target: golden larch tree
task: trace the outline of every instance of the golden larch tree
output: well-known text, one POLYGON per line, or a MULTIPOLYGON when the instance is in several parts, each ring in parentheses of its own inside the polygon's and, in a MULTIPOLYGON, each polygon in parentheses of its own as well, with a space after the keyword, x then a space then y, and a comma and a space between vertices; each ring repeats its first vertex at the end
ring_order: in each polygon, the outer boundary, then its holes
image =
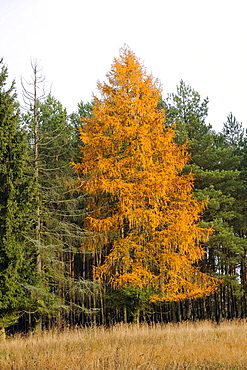
POLYGON ((120 52, 120 57, 114 61, 105 83, 98 83, 99 97, 94 96, 94 105, 93 116, 87 119, 83 118, 84 123, 80 130, 80 137, 83 144, 81 162, 73 165, 79 176, 79 189, 87 195, 87 216, 84 223, 84 228, 93 234, 82 246, 101 256, 103 251, 104 258, 99 258, 94 270, 94 279, 107 283, 117 289, 127 286, 143 289, 149 288, 153 293, 150 297, 150 301, 165 300, 178 300, 210 294, 217 287, 217 281, 195 267, 204 254, 201 243, 208 238, 210 231, 196 226, 203 211, 205 204, 193 199, 193 174, 184 175, 180 173, 189 159, 186 146, 177 146, 174 141, 174 130, 165 126, 165 111, 159 108, 159 101, 161 97, 161 89, 158 81, 148 74, 135 55, 129 48, 122 48, 120 52))

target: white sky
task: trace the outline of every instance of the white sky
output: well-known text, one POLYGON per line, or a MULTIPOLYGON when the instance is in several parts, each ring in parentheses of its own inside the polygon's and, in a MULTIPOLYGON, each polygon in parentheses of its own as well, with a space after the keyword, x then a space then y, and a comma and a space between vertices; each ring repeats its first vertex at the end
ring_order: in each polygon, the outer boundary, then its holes
POLYGON ((77 103, 91 101, 92 93, 96 91, 96 82, 105 80, 105 74, 109 71, 114 57, 118 57, 120 49, 125 43, 129 45, 150 73, 159 78, 163 87, 163 98, 169 93, 175 92, 181 78, 204 98, 209 96, 209 115, 208 120, 216 131, 220 131, 227 116, 231 111, 236 117, 247 128, 247 23, 246 19, 247 9, 247 0, 94 0, 0 0, 0 55, 8 67, 10 78, 16 78, 18 92, 21 93, 20 80, 21 75, 27 80, 31 79, 30 58, 38 58, 49 87, 52 83, 52 95, 64 105, 69 113, 77 110, 77 103))

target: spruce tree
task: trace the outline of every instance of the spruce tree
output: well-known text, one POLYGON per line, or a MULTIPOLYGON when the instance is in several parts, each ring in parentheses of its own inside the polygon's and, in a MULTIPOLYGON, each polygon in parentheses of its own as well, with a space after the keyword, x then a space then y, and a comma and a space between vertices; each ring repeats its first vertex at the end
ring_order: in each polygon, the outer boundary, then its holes
POLYGON ((63 304, 68 304, 72 307, 74 283, 78 276, 75 270, 75 260, 82 237, 84 236, 80 224, 84 210, 84 206, 83 197, 76 195, 73 189, 69 190, 69 185, 74 181, 75 175, 70 163, 72 161, 79 156, 79 149, 74 145, 77 140, 77 135, 74 127, 69 121, 66 110, 58 100, 49 95, 43 102, 37 102, 37 116, 39 143, 39 156, 38 154, 39 169, 40 203, 41 225, 41 256, 42 264, 46 266, 46 275, 51 288, 62 300, 63 304))
POLYGON ((57 322, 59 326, 63 314, 65 320, 69 320, 70 324, 74 324, 74 312, 91 311, 83 308, 85 304, 81 296, 90 296, 91 292, 84 294, 84 284, 88 286, 89 282, 84 283, 82 276, 83 263, 80 259, 81 255, 79 249, 81 240, 85 237, 81 224, 85 212, 84 207, 84 196, 80 194, 70 186, 76 177, 71 165, 71 161, 77 161, 79 157, 78 139, 78 114, 73 114, 69 119, 66 109, 53 96, 42 94, 39 99, 37 94, 38 86, 43 80, 37 66, 33 65, 33 86, 34 92, 30 92, 25 88, 24 93, 25 100, 28 104, 27 111, 23 118, 23 123, 27 128, 29 135, 30 158, 31 170, 36 181, 38 189, 38 195, 35 200, 36 214, 36 229, 32 237, 38 246, 38 258, 37 269, 42 271, 47 286, 58 300, 55 311, 55 306, 46 307, 47 311, 40 315, 40 324, 46 321, 47 314, 51 316, 58 311, 57 320, 52 320, 57 322))
POLYGON ((7 327, 16 321, 27 310, 34 309, 35 305, 35 299, 32 295, 29 286, 35 286, 38 282, 35 266, 36 253, 35 246, 28 239, 28 234, 33 226, 33 204, 35 196, 35 185, 32 179, 28 175, 28 159, 27 142, 25 134, 20 126, 20 113, 15 90, 14 81, 9 88, 6 88, 6 82, 8 75, 8 70, 1 59, 0 84, 0 327, 7 327))

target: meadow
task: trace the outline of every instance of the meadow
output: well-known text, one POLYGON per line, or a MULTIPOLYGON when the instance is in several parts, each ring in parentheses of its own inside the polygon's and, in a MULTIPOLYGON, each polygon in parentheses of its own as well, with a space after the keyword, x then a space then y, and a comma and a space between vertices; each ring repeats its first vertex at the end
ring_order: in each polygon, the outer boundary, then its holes
POLYGON ((0 370, 7 370, 57 370, 64 369, 77 370, 102 369, 113 370, 150 369, 154 370, 165 369, 247 369, 247 321, 233 321, 231 322, 224 322, 219 325, 209 322, 200 322, 196 323, 186 322, 178 324, 150 325, 145 324, 135 325, 120 324, 109 328, 100 327, 67 329, 61 332, 56 330, 46 331, 37 334, 32 333, 24 336, 19 335, 8 338, 0 343, 0 370))

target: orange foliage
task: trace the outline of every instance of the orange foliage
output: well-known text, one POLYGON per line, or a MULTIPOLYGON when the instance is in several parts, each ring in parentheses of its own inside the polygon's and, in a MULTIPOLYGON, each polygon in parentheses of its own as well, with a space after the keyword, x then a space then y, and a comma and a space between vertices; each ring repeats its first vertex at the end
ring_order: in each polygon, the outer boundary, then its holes
POLYGON ((94 98, 94 116, 85 120, 79 134, 83 143, 81 163, 74 164, 75 171, 80 175, 80 190, 88 194, 88 215, 84 225, 85 229, 95 232, 94 237, 82 246, 96 252, 111 247, 101 265, 95 267, 95 279, 108 283, 117 288, 127 285, 153 289, 154 293, 150 300, 177 300, 209 294, 218 286, 216 280, 201 272, 193 266, 203 257, 204 252, 199 242, 208 239, 210 230, 199 228, 196 224, 205 206, 193 198, 193 174, 181 175, 182 170, 188 161, 189 157, 185 146, 179 147, 174 142, 174 131, 164 126, 165 114, 164 109, 158 109, 158 103, 161 96, 161 90, 158 81, 148 74, 130 49, 124 47, 121 51, 119 60, 115 59, 105 83, 97 83, 102 98, 94 98))

